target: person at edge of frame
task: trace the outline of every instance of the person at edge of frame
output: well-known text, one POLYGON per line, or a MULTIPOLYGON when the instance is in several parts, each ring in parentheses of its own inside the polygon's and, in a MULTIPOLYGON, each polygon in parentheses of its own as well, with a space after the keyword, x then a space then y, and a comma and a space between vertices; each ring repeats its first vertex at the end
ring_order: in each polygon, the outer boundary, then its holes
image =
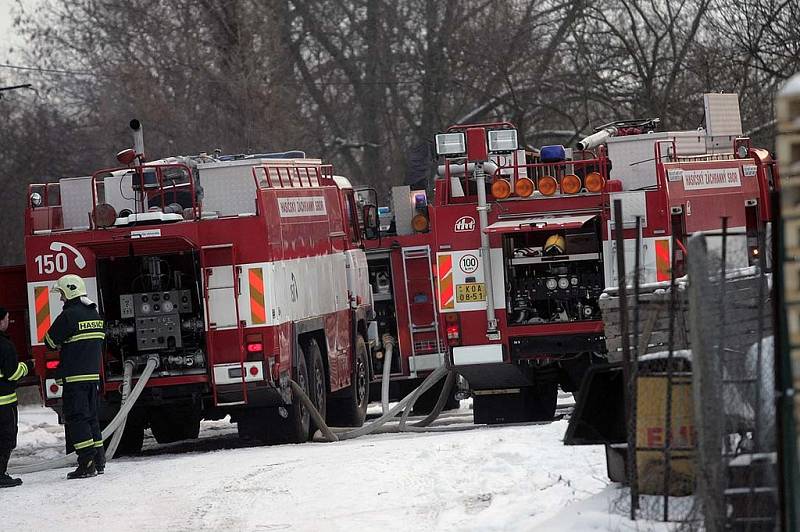
POLYGON ((6 309, 0 307, 0 488, 15 487, 22 484, 22 480, 18 478, 12 478, 7 472, 11 453, 17 444, 18 422, 18 414, 16 389, 18 381, 27 375, 33 368, 33 360, 19 362, 17 353, 7 333, 10 317, 6 309))

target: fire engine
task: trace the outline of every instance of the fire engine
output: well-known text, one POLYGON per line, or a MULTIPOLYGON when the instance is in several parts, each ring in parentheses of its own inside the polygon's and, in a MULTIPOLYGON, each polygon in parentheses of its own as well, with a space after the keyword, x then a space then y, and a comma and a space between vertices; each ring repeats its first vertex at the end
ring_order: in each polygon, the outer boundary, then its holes
MULTIPOLYGON (((413 190, 408 186, 398 186, 391 189, 391 207, 380 209, 380 233, 368 233, 365 245, 375 316, 373 328, 383 335, 371 334, 369 343, 376 375, 372 390, 372 399, 378 399, 385 374, 389 379, 389 399, 394 401, 410 393, 433 370, 445 364, 449 354, 444 323, 441 319, 436 299, 434 251, 436 234, 431 230, 434 223, 435 210, 429 207, 426 190, 413 190), (389 334, 388 341, 393 343, 394 356, 387 357, 383 334, 389 334), (384 373, 384 364, 390 364, 390 368, 384 373)), ((418 413, 430 413, 440 394, 442 381, 415 401, 414 411, 418 413)), ((377 205, 378 195, 374 188, 360 187, 355 190, 360 206, 377 205)), ((457 408, 458 404, 454 393, 449 393, 445 409, 457 408)))
POLYGON ((84 177, 61 178, 57 183, 31 185, 25 217, 26 282, 30 339, 45 402, 58 409, 61 390, 56 381, 58 354, 46 351, 42 338, 62 307, 58 297, 50 291, 55 279, 68 272, 85 278, 90 298, 97 302, 106 323, 106 347, 102 367, 101 421, 108 423, 119 409, 124 363, 134 361, 137 377, 149 356, 156 355, 160 363, 127 421, 121 449, 134 453, 142 447, 143 431, 148 425, 158 443, 197 437, 201 419, 220 419, 229 414, 242 435, 272 442, 305 442, 315 430, 307 412, 291 394, 290 378, 301 385, 322 415, 337 426, 360 426, 365 419, 372 369, 366 342, 372 311, 371 288, 358 218, 377 220, 375 210, 359 213, 354 191, 348 180, 333 173, 332 167, 299 152, 229 156, 190 156, 145 162, 141 123, 133 120, 134 148, 118 153, 120 167, 100 170, 84 177))
POLYGON ((623 121, 605 125, 570 149, 557 145, 527 150, 519 148, 516 128, 508 122, 453 126, 436 137, 437 154, 441 157, 430 218, 435 252, 431 255, 438 309, 456 370, 467 380, 474 397, 475 423, 488 423, 553 419, 559 384, 565 391, 576 391, 589 365, 607 360, 598 298, 605 288, 617 286, 615 236, 622 230, 628 280, 633 273, 637 220, 641 226, 642 283, 669 280, 672 236, 677 237, 677 268, 683 269, 686 236, 697 232, 719 230, 725 215, 732 235, 728 243, 730 267, 745 266, 755 257, 759 227, 771 219, 769 192, 777 186, 775 162, 766 150, 755 148, 742 134, 737 95, 709 94, 704 96, 706 127, 692 131, 658 131, 659 119, 623 121), (614 227, 614 200, 622 201, 623 227, 614 227))

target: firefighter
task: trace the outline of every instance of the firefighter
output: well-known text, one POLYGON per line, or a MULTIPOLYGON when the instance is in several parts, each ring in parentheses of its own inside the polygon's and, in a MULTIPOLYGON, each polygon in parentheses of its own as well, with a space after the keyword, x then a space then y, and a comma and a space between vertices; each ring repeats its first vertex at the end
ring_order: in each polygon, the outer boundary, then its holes
POLYGON ((53 293, 59 293, 64 304, 62 313, 57 317, 44 337, 45 345, 52 350, 60 349, 58 376, 63 386, 63 414, 68 442, 78 455, 78 468, 67 475, 67 479, 88 478, 104 472, 105 456, 97 412, 99 376, 104 338, 104 324, 97 310, 96 304, 88 298, 83 279, 76 275, 68 274, 60 278, 53 289, 53 293))
POLYGON ((16 387, 18 381, 29 373, 33 366, 33 361, 18 362, 17 353, 6 332, 9 324, 9 317, 8 312, 0 306, 0 488, 20 486, 23 480, 16 478, 11 478, 7 473, 7 468, 11 452, 16 446, 18 421, 16 387))

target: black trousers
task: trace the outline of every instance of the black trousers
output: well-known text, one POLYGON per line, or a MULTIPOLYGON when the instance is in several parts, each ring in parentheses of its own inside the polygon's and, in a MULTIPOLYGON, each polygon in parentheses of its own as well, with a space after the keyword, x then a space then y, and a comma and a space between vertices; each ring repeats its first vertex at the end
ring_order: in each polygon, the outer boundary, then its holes
POLYGON ((98 383, 94 381, 86 382, 64 383, 62 399, 63 403, 63 414, 68 446, 74 448, 78 455, 79 459, 84 458, 88 459, 94 456, 96 447, 102 446, 102 436, 97 415, 98 383))
POLYGON ((0 455, 11 452, 17 446, 18 419, 17 403, 0 406, 0 455))

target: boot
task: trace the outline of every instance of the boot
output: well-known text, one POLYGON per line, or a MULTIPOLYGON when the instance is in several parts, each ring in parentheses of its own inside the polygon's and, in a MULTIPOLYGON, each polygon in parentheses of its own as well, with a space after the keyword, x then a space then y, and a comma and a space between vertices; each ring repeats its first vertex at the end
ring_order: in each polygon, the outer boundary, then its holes
POLYGON ((97 473, 95 465, 94 456, 89 457, 79 457, 79 463, 77 469, 74 471, 67 474, 67 479, 75 479, 88 478, 97 476, 97 473))
POLYGON ((106 462, 105 447, 101 446, 95 448, 95 459, 94 457, 95 464, 95 468, 98 475, 102 475, 104 472, 106 462))
POLYGON ((22 484, 22 480, 17 478, 10 477, 7 473, 7 468, 10 457, 10 452, 2 451, 4 452, 0 452, 0 488, 13 487, 18 486, 22 484))

